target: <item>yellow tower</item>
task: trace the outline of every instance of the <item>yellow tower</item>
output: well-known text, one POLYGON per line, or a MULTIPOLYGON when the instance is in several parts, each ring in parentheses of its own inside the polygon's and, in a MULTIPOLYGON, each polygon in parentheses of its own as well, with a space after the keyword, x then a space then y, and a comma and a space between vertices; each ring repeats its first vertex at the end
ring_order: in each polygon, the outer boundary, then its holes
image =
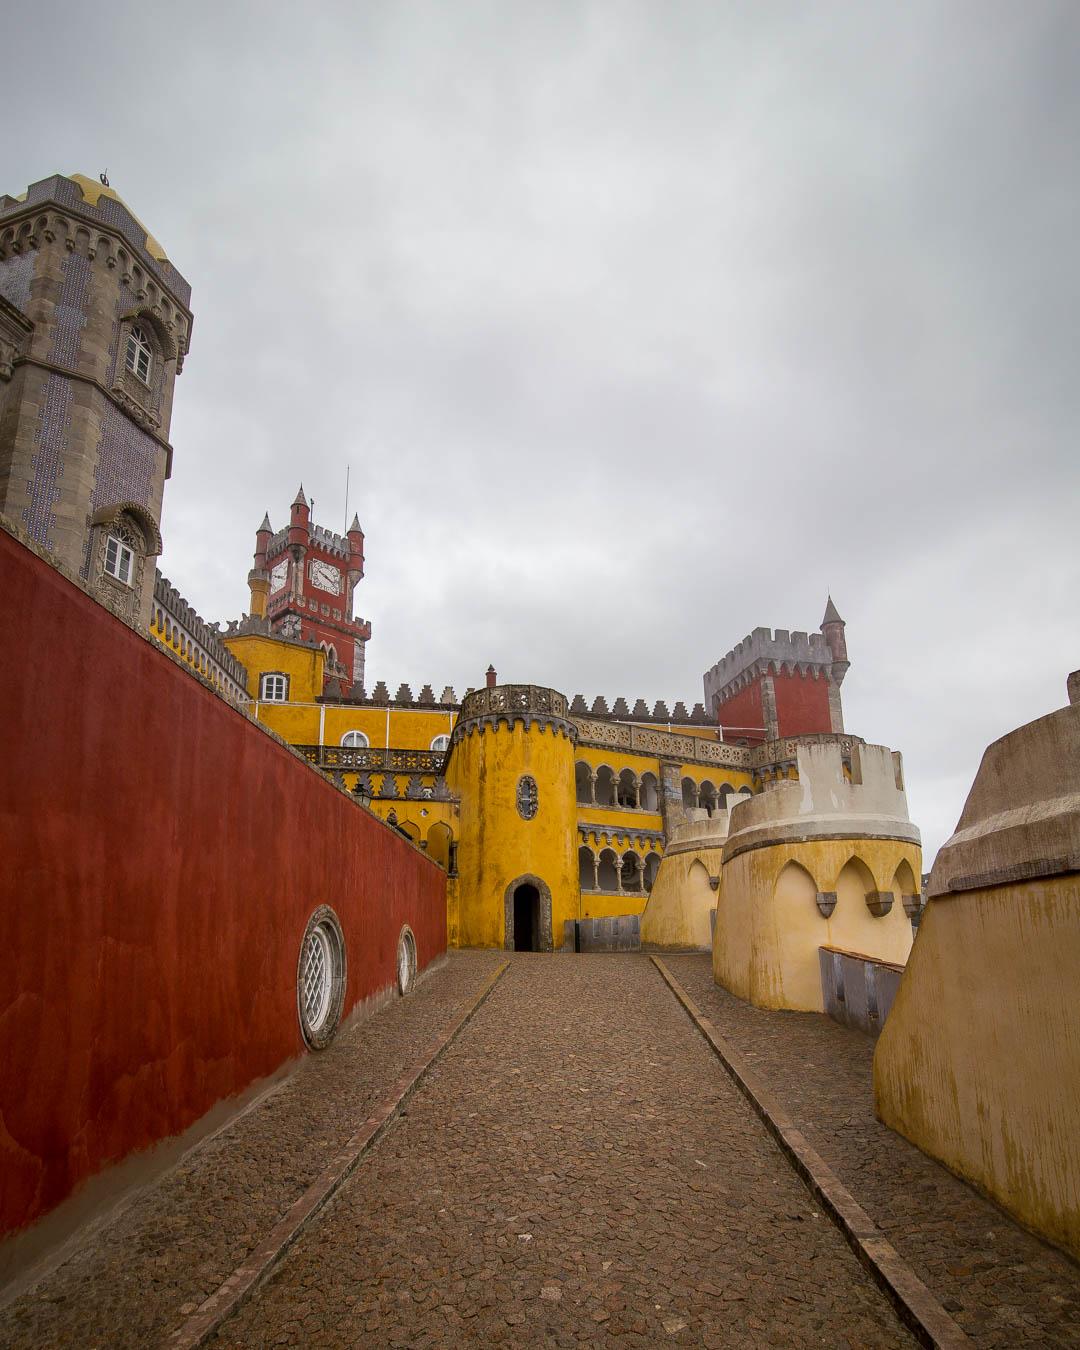
POLYGON ((489 686, 466 695, 454 733, 446 772, 449 788, 460 801, 456 914, 450 918, 459 945, 549 951, 562 944, 565 921, 578 918, 580 898, 576 843, 576 799, 574 773, 575 726, 568 720, 566 696, 549 689, 528 685, 495 685, 493 671, 489 671, 489 686))

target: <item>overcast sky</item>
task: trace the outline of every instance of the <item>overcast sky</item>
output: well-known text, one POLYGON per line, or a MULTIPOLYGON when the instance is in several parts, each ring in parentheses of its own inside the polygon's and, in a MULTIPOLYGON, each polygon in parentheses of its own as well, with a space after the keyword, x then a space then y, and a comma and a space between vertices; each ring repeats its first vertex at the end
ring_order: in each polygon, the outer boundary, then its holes
POLYGON ((569 694, 701 700, 701 674, 755 626, 816 629, 830 588, 848 627, 847 729, 904 751, 910 804, 930 857, 952 829, 986 743, 1065 702, 1065 674, 1080 664, 1077 636, 1080 383, 1080 189, 1080 4, 980 0, 973 3, 543 3, 137 4, 24 6, 4 23, 5 104, 20 111, 0 147, 1 187, 13 193, 56 171, 108 174, 193 287, 194 334, 173 414, 174 472, 165 494, 163 570, 207 619, 241 614, 256 527, 265 509, 280 527, 301 479, 323 524, 344 528, 346 466, 368 545, 356 610, 373 622, 367 681, 478 685, 490 660, 502 679, 547 683, 569 694))

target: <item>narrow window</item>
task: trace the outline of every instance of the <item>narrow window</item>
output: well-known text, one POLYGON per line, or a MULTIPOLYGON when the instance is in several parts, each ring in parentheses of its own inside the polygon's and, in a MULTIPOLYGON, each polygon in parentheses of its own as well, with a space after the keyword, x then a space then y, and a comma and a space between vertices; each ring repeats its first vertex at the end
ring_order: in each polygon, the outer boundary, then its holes
POLYGON ((263 674, 261 681, 261 692, 260 696, 262 701, 287 701, 287 678, 283 673, 263 674))
POLYGON ((125 585, 132 585, 132 579, 134 554, 132 549, 117 537, 109 535, 107 539, 106 547, 105 570, 111 575, 125 585))
POLYGON ((128 333, 125 363, 128 370, 135 374, 144 383, 149 385, 152 356, 152 349, 143 330, 137 326, 133 326, 128 333))
POLYGON ((364 733, 358 730, 351 730, 342 737, 340 743, 342 748, 365 748, 369 746, 369 739, 364 733))

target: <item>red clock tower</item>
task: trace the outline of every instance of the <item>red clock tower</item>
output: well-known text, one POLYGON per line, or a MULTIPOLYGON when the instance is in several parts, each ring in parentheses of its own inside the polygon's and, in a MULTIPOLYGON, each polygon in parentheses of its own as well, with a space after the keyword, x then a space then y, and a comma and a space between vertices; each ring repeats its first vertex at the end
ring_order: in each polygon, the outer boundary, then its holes
POLYGON ((302 641, 313 641, 327 650, 326 679, 337 678, 348 686, 364 683, 365 644, 371 635, 371 623, 353 616, 354 589, 364 573, 364 535, 356 516, 344 537, 311 522, 310 505, 301 486, 293 503, 288 526, 274 533, 267 513, 257 531, 254 566, 249 576, 253 617, 268 619, 271 632, 302 641))

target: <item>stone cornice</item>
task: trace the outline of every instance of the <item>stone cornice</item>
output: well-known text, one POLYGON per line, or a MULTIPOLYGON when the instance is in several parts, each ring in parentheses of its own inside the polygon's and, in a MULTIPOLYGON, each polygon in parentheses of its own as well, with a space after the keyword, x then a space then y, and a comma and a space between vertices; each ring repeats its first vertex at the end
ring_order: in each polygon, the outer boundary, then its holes
POLYGON ((85 200, 78 184, 62 175, 55 175, 30 186, 25 200, 7 198, 8 206, 0 196, 0 257, 3 257, 3 236, 28 221, 33 222, 34 228, 30 237, 35 247, 39 246, 39 231, 49 243, 56 237, 58 225, 66 226, 68 216, 81 227, 92 227, 95 234, 121 242, 169 295, 176 306, 188 318, 188 335, 191 327, 190 286, 171 261, 154 257, 147 249, 148 233, 124 203, 114 197, 99 198, 109 203, 106 209, 85 200), (34 197, 35 189, 44 189, 38 197, 34 197))

